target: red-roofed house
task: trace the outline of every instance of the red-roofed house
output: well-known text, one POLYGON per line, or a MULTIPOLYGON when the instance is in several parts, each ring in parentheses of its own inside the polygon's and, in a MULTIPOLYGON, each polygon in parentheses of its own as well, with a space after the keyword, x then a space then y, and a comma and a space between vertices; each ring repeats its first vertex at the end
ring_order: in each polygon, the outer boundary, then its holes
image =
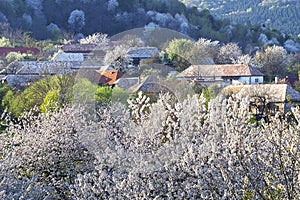
POLYGON ((215 83, 220 84, 224 86, 226 85, 253 84, 263 84, 263 73, 249 65, 243 64, 226 64, 224 65, 193 65, 188 68, 176 76, 178 79, 198 82, 204 85, 210 85, 215 83))
POLYGON ((99 85, 114 85, 117 80, 122 77, 123 74, 120 71, 116 70, 107 70, 99 73, 101 73, 101 76, 99 80, 99 85))

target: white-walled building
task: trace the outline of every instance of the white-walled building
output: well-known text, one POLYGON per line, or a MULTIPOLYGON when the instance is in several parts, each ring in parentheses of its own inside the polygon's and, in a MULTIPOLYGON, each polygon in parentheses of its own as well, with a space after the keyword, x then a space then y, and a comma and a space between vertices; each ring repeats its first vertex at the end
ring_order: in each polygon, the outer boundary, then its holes
POLYGON ((243 64, 226 64, 222 65, 193 65, 188 68, 176 76, 178 79, 198 82, 204 85, 219 84, 223 86, 230 85, 254 84, 262 84, 264 80, 263 77, 263 73, 249 65, 243 64))

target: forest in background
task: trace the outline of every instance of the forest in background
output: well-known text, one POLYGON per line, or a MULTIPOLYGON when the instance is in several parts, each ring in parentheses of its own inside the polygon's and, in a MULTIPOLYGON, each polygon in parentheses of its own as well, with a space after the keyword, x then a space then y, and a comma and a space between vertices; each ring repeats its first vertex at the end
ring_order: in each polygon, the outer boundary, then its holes
POLYGON ((295 36, 298 36, 300 32, 300 27, 299 23, 300 15, 299 11, 300 9, 300 2, 296 0, 233 0, 230 1, 228 0, 179 0, 189 6, 194 6, 200 9, 200 10, 207 9, 215 16, 219 18, 224 18, 230 20, 231 23, 235 23, 246 24, 251 22, 254 25, 264 24, 272 29, 276 29, 286 34, 291 34, 295 36))
POLYGON ((298 39, 293 36, 288 34, 284 35, 279 31, 275 29, 270 29, 264 26, 248 24, 243 25, 239 24, 232 25, 229 20, 214 17, 210 12, 216 12, 205 9, 200 11, 195 7, 187 7, 181 2, 177 0, 155 0, 151 1, 141 0, 126 1, 110 0, 82 0, 78 1, 68 0, 27 0, 23 1, 19 0, 4 0, 0 2, 0 34, 5 37, 9 36, 7 29, 12 29, 14 33, 18 30, 29 33, 34 38, 40 40, 51 39, 56 41, 62 38, 74 37, 78 39, 96 32, 104 33, 110 36, 114 35, 123 31, 146 26, 168 28, 186 34, 195 39, 202 38, 208 38, 213 40, 217 40, 223 43, 236 42, 244 49, 248 45, 260 47, 261 43, 259 39, 261 34, 265 34, 268 40, 276 39, 279 45, 283 45, 286 40, 291 39, 298 39))

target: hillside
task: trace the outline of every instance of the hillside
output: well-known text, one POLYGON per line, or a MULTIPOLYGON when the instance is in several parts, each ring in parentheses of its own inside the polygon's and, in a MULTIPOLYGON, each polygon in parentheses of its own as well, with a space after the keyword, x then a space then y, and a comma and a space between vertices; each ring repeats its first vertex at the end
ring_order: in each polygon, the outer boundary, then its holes
MULTIPOLYGON (((0 36, 8 37, 21 38, 17 33, 27 33, 25 40, 28 35, 38 40, 51 39, 55 41, 70 40, 77 40, 96 32, 107 34, 111 36, 131 29, 144 27, 146 26, 166 28, 174 30, 189 36, 196 40, 200 38, 207 38, 213 40, 217 40, 223 43, 236 42, 243 48, 262 46, 270 41, 276 41, 271 44, 283 45, 288 40, 293 38, 288 35, 284 35, 279 31, 264 27, 266 26, 246 24, 232 24, 227 20, 214 17, 211 13, 220 13, 221 10, 216 8, 223 8, 228 11, 227 15, 233 17, 238 14, 232 13, 232 10, 248 11, 248 13, 254 13, 251 9, 251 4, 245 1, 241 2, 236 0, 232 0, 232 4, 225 1, 204 1, 196 1, 205 7, 215 8, 211 12, 207 9, 199 10, 194 7, 188 7, 179 0, 133 0, 129 1, 113 0, 37 0, 0 0, 0 36)), ((265 1, 260 7, 267 8, 265 5, 272 5, 265 1)), ((258 4, 258 0, 254 1, 258 4)), ((278 4, 271 4, 275 6, 278 4)))
POLYGON ((296 0, 179 0, 189 6, 195 6, 201 10, 206 8, 210 10, 212 14, 220 18, 225 18, 229 20, 234 23, 240 23, 244 24, 250 22, 257 25, 260 24, 264 24, 268 27, 276 29, 284 33, 289 34, 296 36, 300 33, 300 26, 299 22, 300 18, 300 1, 296 0))

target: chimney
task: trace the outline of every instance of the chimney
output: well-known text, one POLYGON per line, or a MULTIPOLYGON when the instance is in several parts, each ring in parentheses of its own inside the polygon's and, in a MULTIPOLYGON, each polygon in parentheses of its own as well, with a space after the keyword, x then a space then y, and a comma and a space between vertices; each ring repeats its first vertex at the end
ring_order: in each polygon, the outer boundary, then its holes
POLYGON ((275 76, 275 84, 278 84, 278 78, 279 77, 275 76))

